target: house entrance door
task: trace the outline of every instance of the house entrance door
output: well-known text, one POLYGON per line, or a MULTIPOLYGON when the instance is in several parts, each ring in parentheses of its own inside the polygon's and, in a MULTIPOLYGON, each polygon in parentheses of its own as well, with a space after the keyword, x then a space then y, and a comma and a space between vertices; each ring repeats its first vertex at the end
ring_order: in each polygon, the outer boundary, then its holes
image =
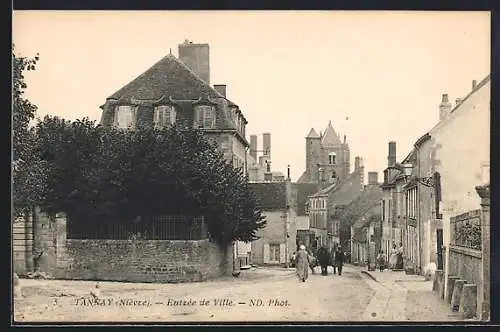
POLYGON ((442 253, 443 241, 443 231, 442 229, 438 229, 436 230, 437 234, 437 269, 442 270, 443 270, 443 257, 442 253))

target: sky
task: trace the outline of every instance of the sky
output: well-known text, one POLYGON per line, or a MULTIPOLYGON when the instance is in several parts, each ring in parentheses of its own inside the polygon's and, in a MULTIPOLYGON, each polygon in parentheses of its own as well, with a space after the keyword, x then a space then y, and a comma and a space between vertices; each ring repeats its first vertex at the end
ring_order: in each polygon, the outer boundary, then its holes
POLYGON ((227 97, 238 105, 249 122, 245 133, 258 135, 258 148, 262 149, 262 133, 271 132, 272 169, 284 173, 290 164, 292 181, 296 181, 305 169, 305 137, 312 128, 323 133, 329 121, 342 138, 345 134, 350 147, 352 169, 355 155, 362 157, 366 172, 377 171, 381 180, 382 171, 387 165, 388 141, 396 141, 398 162, 407 156, 416 140, 436 124, 439 117, 438 107, 442 94, 448 93, 452 102, 468 93, 474 80, 481 81, 490 71, 490 12, 279 11, 125 11, 13 11, 13 40, 16 54, 30 57, 41 54, 37 70, 26 74, 27 88, 26 97, 38 106, 37 116, 56 115, 71 120, 87 117, 99 121, 101 114, 100 106, 106 98, 142 73, 171 51, 177 56, 177 48, 185 39, 210 45, 210 84, 227 84, 227 97))

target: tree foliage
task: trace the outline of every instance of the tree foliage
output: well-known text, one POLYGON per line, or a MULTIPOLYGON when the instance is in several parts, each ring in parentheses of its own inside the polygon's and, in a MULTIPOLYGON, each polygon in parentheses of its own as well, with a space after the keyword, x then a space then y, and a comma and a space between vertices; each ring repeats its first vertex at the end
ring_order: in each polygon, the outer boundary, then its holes
POLYGON ((25 90, 27 87, 24 76, 26 71, 35 71, 38 59, 38 53, 35 58, 31 58, 16 56, 12 49, 12 95, 13 99, 12 108, 12 122, 13 132, 12 143, 13 199, 14 215, 19 216, 31 210, 34 205, 40 200, 40 194, 45 183, 45 163, 37 157, 35 152, 37 143, 37 138, 34 131, 29 125, 31 120, 35 118, 37 107, 33 104, 24 96, 25 90))
POLYGON ((256 231, 265 226, 265 220, 257 206, 247 180, 240 170, 234 169, 205 137, 197 131, 177 128, 158 129, 143 127, 128 131, 98 125, 87 119, 71 122, 55 117, 46 116, 37 126, 37 134, 40 144, 37 152, 48 165, 47 184, 41 204, 42 209, 50 213, 63 212, 80 220, 117 220, 125 222, 138 216, 167 215, 204 215, 208 221, 208 230, 212 238, 223 247, 235 240, 250 241, 256 238, 256 231))

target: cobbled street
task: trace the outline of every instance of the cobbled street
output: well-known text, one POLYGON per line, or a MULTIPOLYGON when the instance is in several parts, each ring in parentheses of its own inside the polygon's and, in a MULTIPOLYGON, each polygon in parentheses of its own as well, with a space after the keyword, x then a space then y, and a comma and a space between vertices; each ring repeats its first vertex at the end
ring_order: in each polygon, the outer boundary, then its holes
MULTIPOLYGON (((377 320, 377 316, 388 319, 387 310, 393 311, 390 303, 380 303, 379 288, 384 283, 377 283, 365 275, 356 267, 346 266, 342 276, 335 275, 321 276, 318 269, 305 283, 297 281, 293 270, 275 269, 258 269, 254 271, 244 271, 240 277, 209 282, 188 284, 164 284, 99 282, 100 290, 98 297, 101 304, 92 306, 88 303, 92 297, 90 291, 95 289, 96 282, 84 281, 41 280, 21 279, 22 296, 15 299, 14 312, 16 322, 87 322, 91 321, 136 322, 185 322, 194 321, 215 322, 272 321, 279 322, 302 321, 320 321, 325 322, 377 320), (204 299, 206 305, 201 305, 204 299)), ((423 283, 419 283, 420 291, 407 292, 403 295, 411 297, 412 309, 408 316, 402 302, 403 316, 392 318, 396 320, 454 320, 447 312, 430 308, 428 301, 420 306, 419 299, 427 299, 433 294, 418 295, 428 292, 423 283)), ((401 307, 401 303, 395 302, 394 305, 401 307)), ((430 287, 430 283, 424 283, 430 287)))

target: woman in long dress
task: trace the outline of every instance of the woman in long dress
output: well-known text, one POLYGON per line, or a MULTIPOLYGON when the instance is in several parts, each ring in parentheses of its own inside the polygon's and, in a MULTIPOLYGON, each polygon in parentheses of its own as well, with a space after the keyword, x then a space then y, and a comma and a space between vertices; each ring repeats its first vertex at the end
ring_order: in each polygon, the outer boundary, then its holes
POLYGON ((393 249, 391 250, 390 261, 389 260, 390 268, 392 269, 396 269, 398 255, 398 251, 395 243, 393 246, 393 249))
POLYGON ((308 278, 308 270, 310 266, 309 254, 307 253, 305 245, 300 245, 299 250, 296 254, 296 272, 299 279, 303 282, 308 278))

